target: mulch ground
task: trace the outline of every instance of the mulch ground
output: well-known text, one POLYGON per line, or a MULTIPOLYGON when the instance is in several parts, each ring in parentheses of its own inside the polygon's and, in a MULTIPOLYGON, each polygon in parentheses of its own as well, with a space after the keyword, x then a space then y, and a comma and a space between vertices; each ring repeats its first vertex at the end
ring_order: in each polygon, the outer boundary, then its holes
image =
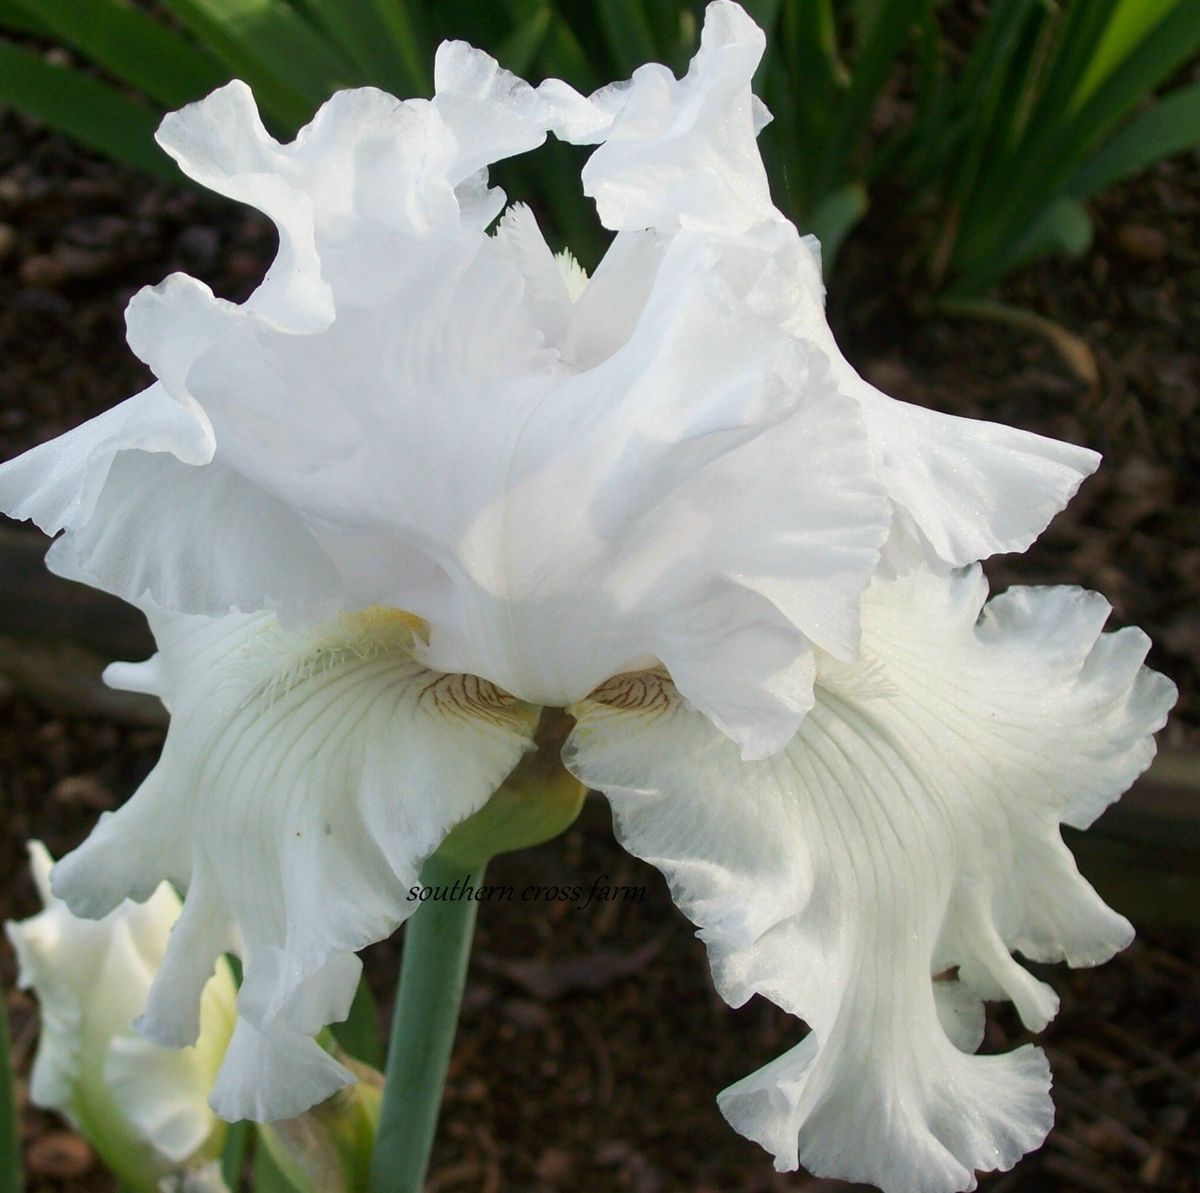
MULTIPOLYGON (((591 884, 598 877, 647 890, 644 901, 591 906, 500 903, 485 906, 430 1187, 443 1193, 579 1190, 583 1193, 746 1193, 847 1187, 773 1172, 768 1158, 727 1129, 714 1104, 715 1092, 797 1040, 804 1028, 760 999, 733 1013, 714 995, 699 945, 652 870, 620 853, 598 809, 557 842, 494 863, 494 881, 591 884)), ((1200 652, 1197 411, 1200 382, 1194 339, 1200 311, 1200 162, 1184 158, 1111 195, 1097 209, 1097 244, 1082 261, 1042 265, 1009 284, 1004 297, 1056 319, 1092 345, 1103 377, 1095 394, 1073 377, 1046 342, 1007 327, 914 316, 906 307, 884 211, 849 243, 831 299, 832 315, 851 356, 872 380, 897 396, 953 412, 996 419, 1097 447, 1107 456, 1101 472, 1028 556, 989 563, 994 582, 1071 582, 1101 589, 1115 605, 1115 624, 1140 623, 1155 639, 1154 663, 1178 681, 1183 695, 1165 740, 1191 749, 1200 744, 1200 652)), ((147 183, 8 116, 0 127, 0 459, 61 432, 142 387, 149 376, 123 345, 122 310, 134 290, 179 268, 200 275, 226 297, 240 298, 255 284, 273 247, 273 232, 257 217, 180 188, 147 183)), ((1128 953, 1096 971, 1047 970, 1064 1007, 1043 1038, 1055 1068, 1059 1122, 1045 1147, 1013 1172, 982 1181, 987 1190, 1200 1190, 1200 943, 1192 936, 1148 928, 1128 953)), ((154 763, 160 732, 62 715, 0 690, 0 918, 27 916, 36 906, 23 866, 23 841, 37 834, 59 854, 83 838, 99 812, 123 800, 154 763)), ((91 1154, 55 1116, 24 1109, 33 1193, 110 1189, 91 1154)), ((8 995, 18 1055, 27 1066, 37 1025, 29 998, 8 995)), ((396 941, 369 951, 368 974, 385 1003, 394 967, 396 941)), ((1007 1011, 990 1024, 987 1048, 1009 1048, 1025 1037, 1007 1011)), ((0 944, 0 976, 11 991, 12 956, 0 944)))

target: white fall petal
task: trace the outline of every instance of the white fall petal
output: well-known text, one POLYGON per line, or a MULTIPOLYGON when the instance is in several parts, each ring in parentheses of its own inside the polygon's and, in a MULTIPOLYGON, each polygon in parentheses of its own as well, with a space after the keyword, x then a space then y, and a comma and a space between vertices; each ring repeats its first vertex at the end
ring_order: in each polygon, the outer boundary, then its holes
POLYGON ((39 841, 30 843, 31 866, 45 909, 28 920, 5 924, 19 962, 19 984, 36 992, 41 1022, 29 1093, 35 1104, 60 1110, 84 1133, 130 1188, 154 1190, 160 1178, 216 1155, 225 1129, 207 1105, 208 1094, 233 1028, 235 989, 231 972, 223 962, 210 977, 200 1004, 201 1028, 196 1046, 181 1051, 158 1047, 137 1036, 134 1026, 181 910, 180 898, 164 883, 142 904, 123 902, 98 923, 76 917, 50 890, 51 857, 39 841))
POLYGON ((1109 609, 1101 597, 1076 588, 1014 589, 984 604, 987 585, 974 569, 946 577, 919 569, 903 579, 876 582, 865 599, 863 660, 853 666, 822 659, 815 705, 790 746, 771 759, 748 764, 656 674, 616 681, 575 710, 580 720, 565 755, 578 778, 608 793, 623 844, 664 871, 679 905, 700 928, 720 991, 735 1006, 758 992, 810 1023, 812 1033, 792 1050, 724 1092, 720 1105, 733 1126, 775 1154, 778 1167, 874 1183, 893 1193, 939 1193, 974 1188, 974 1170, 1007 1168, 1042 1140, 1052 1123, 1048 1066, 1031 1045, 1005 1056, 972 1056, 982 1037, 982 999, 1011 998, 1029 1029, 1040 1030, 1057 1010, 1055 995, 1012 958, 1012 949, 1033 960, 1096 965, 1129 943, 1133 931, 1080 876, 1059 832, 1060 823, 1085 828, 1149 764, 1175 688, 1142 664, 1149 642, 1137 629, 1101 634, 1109 609))
POLYGON ((57 864, 53 888, 79 915, 102 916, 124 898, 145 899, 165 876, 187 894, 138 1028, 152 1041, 177 1048, 196 1039, 201 991, 222 953, 235 952, 245 962, 236 1029, 212 1094, 212 1105, 223 1118, 269 1120, 296 1115, 354 1080, 312 1037, 348 1013, 362 967, 354 951, 390 935, 415 906, 404 897, 448 829, 483 805, 530 746, 538 712, 474 678, 433 673, 413 660, 413 621, 397 614, 367 612, 310 633, 286 634, 270 616, 241 615, 214 620, 151 613, 160 652, 146 663, 111 667, 110 683, 160 695, 173 715, 162 757, 142 786, 118 812, 105 815, 84 845, 57 864))

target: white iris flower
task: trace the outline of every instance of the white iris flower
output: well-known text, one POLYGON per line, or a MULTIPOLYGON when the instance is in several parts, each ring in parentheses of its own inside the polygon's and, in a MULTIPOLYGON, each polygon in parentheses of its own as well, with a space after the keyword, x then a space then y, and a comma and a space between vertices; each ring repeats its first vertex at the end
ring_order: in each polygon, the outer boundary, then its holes
POLYGON ((237 1028, 212 1098, 226 1118, 292 1116, 352 1079, 311 1037, 347 1011, 360 970, 355 951, 392 933, 414 905, 404 895, 450 828, 479 809, 533 744, 542 710, 565 709, 577 722, 562 757, 574 775, 609 794, 625 846, 660 867, 709 947, 719 989, 736 1006, 758 992, 812 1024, 801 1044, 721 1095, 728 1119, 789 1167, 926 1191, 973 1188, 973 1170, 1008 1167, 1043 1138, 1051 1122, 1048 1067, 1037 1049, 977 1058, 983 999, 1010 998, 1035 1030, 1055 1013, 1055 997, 1011 956, 1095 965, 1129 942, 1130 929, 1077 873, 1058 825, 1086 825, 1149 764, 1174 688, 1141 665, 1148 642, 1136 629, 1102 635, 1108 605, 1080 589, 1018 589, 987 603, 977 560, 1028 546, 1099 461, 1093 452, 1002 426, 950 417, 892 400, 856 376, 826 325, 816 248, 773 208, 754 138, 768 116, 749 90, 764 36, 735 3, 710 5, 700 50, 683 80, 654 64, 588 98, 553 80, 534 89, 461 42, 438 50, 435 99, 400 101, 370 88, 337 94, 288 146, 269 138, 245 86, 235 82, 163 121, 159 142, 199 183, 265 211, 279 226, 280 252, 260 288, 240 306, 181 274, 134 297, 128 339, 159 381, 121 406, 0 469, 0 504, 56 533, 50 566, 146 608, 160 649, 149 663, 113 669, 115 684, 160 694, 174 716, 161 763, 136 795, 55 870, 55 887, 81 915, 102 915, 126 896, 145 899, 165 876, 189 893, 144 1017, 149 1038, 175 1046, 195 1039, 200 992, 223 951, 246 959, 237 1028), (592 278, 548 248, 529 209, 511 206, 486 181, 488 163, 536 148, 548 133, 596 148, 582 179, 614 241, 592 278))

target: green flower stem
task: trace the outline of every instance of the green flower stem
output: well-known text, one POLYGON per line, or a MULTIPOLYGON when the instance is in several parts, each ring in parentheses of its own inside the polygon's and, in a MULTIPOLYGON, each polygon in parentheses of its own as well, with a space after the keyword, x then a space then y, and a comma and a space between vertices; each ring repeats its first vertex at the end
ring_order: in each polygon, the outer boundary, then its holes
MULTIPOLYGON (((462 998, 478 904, 472 898, 423 903, 407 923, 398 991, 393 1016, 384 1092, 370 1170, 369 1193, 422 1193, 439 1114, 462 998)), ((481 885, 484 865, 470 870, 435 855, 426 862, 421 875, 423 886, 450 887, 458 880, 481 885)))

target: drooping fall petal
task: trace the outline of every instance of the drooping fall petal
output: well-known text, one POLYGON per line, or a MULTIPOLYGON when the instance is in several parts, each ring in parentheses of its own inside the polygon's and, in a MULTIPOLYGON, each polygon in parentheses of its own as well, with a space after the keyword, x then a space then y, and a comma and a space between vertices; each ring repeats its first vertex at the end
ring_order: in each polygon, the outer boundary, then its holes
POLYGON ((150 993, 140 1030, 155 1043, 177 1048, 196 1039, 200 993, 221 953, 234 952, 245 961, 236 1029, 213 1092, 213 1106, 224 1118, 267 1120, 296 1115, 353 1079, 312 1037, 348 1013, 362 967, 354 951, 391 934, 417 904, 406 899, 424 861, 451 827, 482 806, 529 747, 537 713, 479 679, 431 672, 412 658, 413 620, 393 613, 362 613, 316 631, 288 634, 268 615, 237 615, 215 620, 151 613, 160 652, 145 664, 121 664, 109 670, 115 685, 159 694, 173 715, 166 743, 157 767, 125 806, 102 818, 90 838, 53 871, 54 890, 80 915, 100 916, 125 898, 143 899, 165 878, 187 892, 183 910, 150 993))
POLYGON ((664 871, 678 904, 700 926, 720 992, 736 1006, 758 992, 805 1019, 813 1030, 797 1047, 723 1093, 721 1107, 734 1126, 775 1154, 778 1167, 871 1182, 896 1193, 938 1193, 974 1187, 973 1170, 1008 1167, 1042 1140, 1052 1121, 1047 1062, 1031 1045, 1005 1056, 973 1057, 982 1033, 981 999, 1011 998, 1029 1028, 1040 1030, 1057 1009, 1054 994, 1011 957, 1096 965, 1129 943, 1133 931, 1079 875, 1058 826, 1086 827, 1148 765, 1175 688, 1141 665, 1149 642, 1137 629, 1100 634, 1109 610, 1102 598, 1075 588, 1013 589, 984 605, 985 584, 976 569, 946 577, 919 569, 901 580, 877 581, 865 600, 863 660, 852 665, 820 658, 815 704, 793 741, 775 757, 749 764, 656 673, 615 681, 581 706, 566 758, 579 778, 609 794, 623 844, 664 871))

